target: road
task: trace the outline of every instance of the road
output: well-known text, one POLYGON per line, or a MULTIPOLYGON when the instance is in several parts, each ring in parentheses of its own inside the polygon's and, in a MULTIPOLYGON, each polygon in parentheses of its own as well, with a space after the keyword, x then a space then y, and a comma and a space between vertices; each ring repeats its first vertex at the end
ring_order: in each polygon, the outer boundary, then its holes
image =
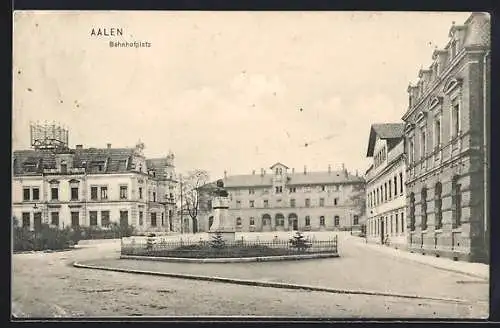
POLYGON ((457 304, 446 302, 363 295, 335 294, 237 285, 74 268, 71 264, 75 261, 92 261, 112 263, 126 263, 117 259, 119 248, 119 243, 109 243, 84 246, 77 250, 67 252, 19 254, 13 256, 13 312, 22 317, 111 316, 235 316, 243 315, 258 316, 324 317, 337 318, 430 318, 487 318, 488 283, 481 280, 398 259, 369 249, 349 239, 342 239, 339 244, 342 257, 333 259, 247 264, 172 264, 144 261, 131 263, 145 271, 153 268, 181 272, 260 280, 281 281, 348 289, 366 289, 401 293, 464 299, 470 302, 465 304, 457 304))

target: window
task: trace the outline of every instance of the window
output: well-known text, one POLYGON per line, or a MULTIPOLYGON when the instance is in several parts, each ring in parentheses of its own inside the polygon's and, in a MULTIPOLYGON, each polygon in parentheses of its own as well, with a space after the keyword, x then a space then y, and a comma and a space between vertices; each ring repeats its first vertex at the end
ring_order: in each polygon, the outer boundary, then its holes
POLYGON ((424 187, 421 192, 421 229, 424 230, 422 231, 427 230, 427 189, 424 187))
POLYGON ((400 193, 403 194, 403 174, 401 173, 399 173, 400 181, 400 193))
POLYGON ((110 212, 106 210, 105 211, 101 211, 101 226, 106 227, 108 227, 110 224, 110 212))
POLYGON ((437 230, 442 229, 442 186, 440 182, 437 182, 435 186, 435 229, 437 230))
POLYGON ((397 196, 397 176, 394 176, 394 196, 397 196))
POLYGON ((138 189, 139 195, 139 199, 142 199, 143 197, 143 191, 142 187, 139 187, 138 189))
POLYGON ((276 188, 275 186, 276 193, 282 193, 282 186, 277 186, 276 188))
POLYGON ((153 202, 156 202, 156 192, 153 191, 152 194, 153 202))
POLYGON ((323 193, 326 189, 326 186, 322 185, 324 186, 321 186, 321 191, 323 191, 323 193))
POLYGON ((89 214, 89 220, 90 226, 97 226, 97 211, 90 211, 89 214))
POLYGON ((434 136, 435 144, 435 148, 439 148, 441 143, 441 122, 439 118, 435 121, 434 136))
POLYGON ((71 200, 78 200, 79 196, 78 193, 79 195, 78 189, 80 188, 76 187, 72 187, 71 190, 71 200))
POLYGON ((241 226, 242 224, 242 220, 239 216, 236 220, 236 224, 237 226, 241 226))
POLYGON ((254 217, 250 217, 249 222, 250 226, 254 226, 255 225, 255 221, 254 217))
POLYGON ((52 189, 51 187, 51 199, 54 200, 58 200, 58 189, 57 187, 53 187, 52 189))
POLYGON ((29 212, 26 212, 22 213, 22 227, 25 228, 29 228, 30 226, 30 214, 29 212))
POLYGON ((391 199, 392 193, 392 180, 389 180, 388 185, 388 198, 391 199))
POLYGON ((324 198, 320 198, 319 201, 319 206, 322 207, 324 206, 324 198))
POLYGON ((325 226, 325 218, 326 217, 322 216, 320 218, 320 226, 325 226))
POLYGON ((143 213, 141 210, 139 213, 139 225, 142 226, 143 224, 143 213))
POLYGON ((393 234, 393 215, 391 214, 389 219, 390 233, 393 234))
POLYGON ((453 218, 453 228, 457 228, 461 226, 462 210, 462 203, 461 186, 458 182, 458 177, 454 177, 452 180, 452 198, 453 214, 452 212, 453 218))
POLYGON ((97 200, 98 198, 98 188, 96 187, 91 187, 91 200, 97 200))
MULTIPOLYGON (((376 204, 378 205, 380 203, 379 194, 379 188, 377 188, 376 191, 376 204)), ((334 205, 336 205, 336 200, 335 203, 334 205)))
POLYGON ((334 224, 336 227, 340 225, 340 220, 339 216, 335 216, 334 219, 334 224))
POLYGON ((251 188, 249 190, 249 194, 252 194, 250 195, 255 194, 255 189, 251 188))
POLYGON ((23 200, 25 201, 29 201, 30 199, 30 188, 23 188, 23 200))
POLYGON ((460 111, 459 104, 457 99, 454 99, 452 105, 452 116, 451 114, 452 120, 452 138, 457 137, 459 134, 460 126, 459 121, 460 115, 460 111))
POLYGON ((401 231, 403 234, 405 230, 404 219, 404 212, 401 212, 401 231))
POLYGON ((241 202, 242 201, 238 200, 236 202, 236 208, 241 208, 241 202))
POLYGON ((276 226, 284 226, 284 222, 285 220, 283 216, 279 215, 277 216, 276 217, 276 226))
POLYGON ((161 225, 164 226, 164 214, 162 211, 161 216, 161 225))
POLYGON ((410 138, 408 144, 409 159, 409 163, 413 163, 414 161, 414 145, 413 140, 414 139, 410 138))
POLYGON ((59 226, 59 212, 51 212, 51 225, 58 226, 59 226))
POLYGON ((305 200, 305 207, 310 207, 310 199, 308 198, 306 199, 305 200))
POLYGON ((294 199, 290 199, 290 205, 291 207, 295 207, 296 205, 296 200, 294 199))
POLYGON ((410 205, 409 209, 410 221, 410 231, 414 231, 415 229, 415 197, 413 191, 410 195, 410 205))
POLYGON ((399 220, 398 213, 396 213, 395 216, 395 232, 398 233, 399 233, 399 220))
POLYGON ((306 216, 305 219, 305 226, 310 226, 310 216, 306 216))
POLYGON ((310 192, 311 191, 311 187, 309 186, 305 186, 304 188, 304 192, 310 192))
POLYGON ((422 129, 421 134, 421 157, 422 159, 425 158, 426 152, 426 130, 424 129, 422 129))
POLYGON ((101 199, 107 199, 108 197, 107 191, 107 187, 101 187, 101 199))
POLYGON ((264 200, 263 202, 264 206, 264 208, 268 208, 269 206, 269 201, 268 200, 264 200))
POLYGON ((289 188, 290 193, 295 193, 296 191, 296 187, 293 187, 289 188))
POLYGON ((32 199, 35 200, 39 200, 39 188, 33 188, 32 191, 32 199))
POLYGON ((387 183, 384 183, 384 190, 383 188, 384 192, 384 201, 387 201, 387 183))
POLYGON ((78 227, 80 222, 79 221, 79 212, 71 212, 71 226, 74 227, 78 227))
POLYGON ((254 208, 255 201, 254 200, 250 200, 249 203, 251 208, 254 208))
POLYGON ((120 199, 127 199, 128 197, 128 187, 126 186, 120 186, 120 199))
POLYGON ((334 198, 334 204, 335 206, 338 205, 338 198, 334 198))
POLYGON ((151 225, 152 227, 156 227, 157 225, 157 219, 156 214, 157 213, 153 212, 151 214, 151 225))
POLYGON ((359 223, 359 219, 358 215, 354 215, 353 222, 354 225, 358 225, 359 223))

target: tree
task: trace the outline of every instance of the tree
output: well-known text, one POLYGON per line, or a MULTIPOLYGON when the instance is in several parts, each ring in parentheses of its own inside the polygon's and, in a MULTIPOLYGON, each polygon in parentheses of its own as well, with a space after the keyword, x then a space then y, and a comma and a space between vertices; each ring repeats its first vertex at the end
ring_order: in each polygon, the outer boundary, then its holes
MULTIPOLYGON (((198 170, 191 171, 185 176, 181 176, 180 187, 180 198, 179 196, 180 203, 181 217, 185 213, 190 217, 192 222, 193 228, 193 233, 197 233, 198 221, 198 214, 200 203, 200 193, 199 188, 207 184, 209 180, 209 176, 208 172, 203 170, 197 169, 198 170)), ((184 224, 181 219, 181 224, 184 224)))
POLYGON ((359 184, 353 185, 353 186, 351 194, 349 198, 351 202, 358 211, 359 212, 355 214, 360 216, 358 217, 360 218, 364 216, 366 212, 366 188, 365 183, 361 183, 363 184, 359 184))

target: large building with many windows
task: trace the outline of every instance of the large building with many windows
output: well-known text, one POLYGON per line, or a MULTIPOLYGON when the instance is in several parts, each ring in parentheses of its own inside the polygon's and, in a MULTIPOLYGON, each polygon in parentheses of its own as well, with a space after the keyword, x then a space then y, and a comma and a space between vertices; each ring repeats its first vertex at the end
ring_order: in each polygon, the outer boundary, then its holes
MULTIPOLYGON (((358 231, 362 221, 362 217, 365 198, 365 180, 356 174, 351 174, 344 168, 340 170, 332 170, 329 166, 328 171, 320 172, 309 172, 305 166, 303 172, 297 172, 280 163, 276 163, 270 167, 270 172, 262 168, 260 173, 254 172, 248 175, 242 175, 224 176, 224 184, 230 195, 230 216, 234 218, 237 231, 287 231, 291 230, 314 231, 348 229, 354 226, 358 231)), ((208 184, 205 188, 200 205, 199 217, 200 231, 207 231, 213 221, 211 210, 211 199, 209 191, 213 184, 208 184)))
POLYGON ((174 155, 170 153, 166 158, 146 159, 142 152, 143 144, 139 143, 135 148, 112 148, 110 143, 106 148, 85 148, 78 144, 75 149, 71 149, 64 143, 53 146, 41 147, 35 144, 35 149, 14 151, 13 156, 13 165, 12 214, 19 224, 30 229, 37 229, 44 223, 54 227, 83 226, 108 227, 113 222, 123 226, 132 225, 139 231, 171 231, 176 229, 178 225, 175 218, 175 192, 174 155))
POLYGON ((385 123, 383 124, 375 124, 371 126, 368 143, 367 156, 373 159, 373 163, 367 171, 365 177, 366 181, 367 233, 367 240, 371 242, 389 245, 398 248, 406 249, 406 222, 405 218, 406 206, 405 183, 404 132, 404 123, 385 123))
POLYGON ((449 31, 449 41, 443 49, 436 49, 433 54, 433 62, 428 69, 420 70, 418 84, 409 86, 409 107, 404 116, 407 153, 407 193, 408 246, 411 251, 468 260, 487 260, 489 246, 488 201, 488 117, 490 109, 490 16, 485 13, 474 13, 461 25, 453 25, 449 31))

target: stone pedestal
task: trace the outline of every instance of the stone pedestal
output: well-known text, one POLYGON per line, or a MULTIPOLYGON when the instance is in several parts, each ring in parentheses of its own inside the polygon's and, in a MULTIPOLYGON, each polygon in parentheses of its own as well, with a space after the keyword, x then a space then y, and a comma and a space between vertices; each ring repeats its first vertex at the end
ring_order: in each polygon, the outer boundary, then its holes
POLYGON ((213 235, 217 234, 221 234, 223 239, 227 242, 231 242, 235 240, 235 224, 233 218, 229 216, 229 201, 228 197, 223 197, 219 196, 214 198, 212 202, 213 214, 213 223, 209 231, 209 236, 211 239, 213 235))

